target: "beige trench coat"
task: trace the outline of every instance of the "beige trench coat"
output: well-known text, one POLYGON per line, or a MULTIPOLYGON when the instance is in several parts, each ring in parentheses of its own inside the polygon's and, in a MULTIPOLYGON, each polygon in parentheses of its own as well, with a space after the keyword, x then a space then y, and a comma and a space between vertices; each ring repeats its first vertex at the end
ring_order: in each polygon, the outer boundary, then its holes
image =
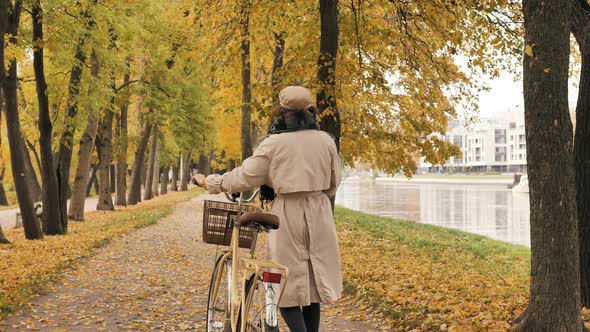
POLYGON ((280 307, 304 306, 314 303, 331 303, 339 298, 343 289, 342 284, 339 249, 329 196, 334 196, 341 180, 340 162, 334 141, 328 134, 315 130, 305 130, 272 135, 262 142, 251 157, 245 160, 241 166, 223 175, 221 183, 221 190, 229 192, 241 192, 266 184, 274 188, 277 195, 271 211, 280 218, 280 228, 268 234, 267 253, 270 259, 287 267, 289 271, 289 279, 280 307))

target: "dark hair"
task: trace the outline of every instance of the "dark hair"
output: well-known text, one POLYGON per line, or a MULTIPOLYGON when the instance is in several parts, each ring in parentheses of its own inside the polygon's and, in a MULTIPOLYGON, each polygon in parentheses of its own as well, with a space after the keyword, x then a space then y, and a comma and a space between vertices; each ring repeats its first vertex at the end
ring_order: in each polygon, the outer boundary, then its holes
POLYGON ((317 115, 317 108, 313 105, 306 109, 298 109, 290 110, 283 107, 279 105, 278 105, 273 108, 273 109, 271 113, 273 119, 275 119, 281 116, 282 115, 289 113, 301 112, 302 111, 307 111, 313 114, 313 115, 317 115))

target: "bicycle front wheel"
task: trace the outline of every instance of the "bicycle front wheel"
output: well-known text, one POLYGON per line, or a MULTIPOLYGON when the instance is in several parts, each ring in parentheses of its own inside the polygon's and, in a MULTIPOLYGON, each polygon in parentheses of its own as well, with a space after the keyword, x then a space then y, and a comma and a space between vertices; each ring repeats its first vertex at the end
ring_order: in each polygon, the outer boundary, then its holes
POLYGON ((209 290, 207 310, 206 332, 231 332, 231 319, 230 315, 231 297, 232 267, 232 262, 230 257, 223 264, 221 260, 225 253, 218 256, 212 276, 209 290), (217 292, 214 291, 217 287, 217 292))
POLYGON ((255 280, 253 275, 247 282, 246 287, 246 294, 249 294, 250 288, 255 286, 255 288, 251 296, 247 299, 251 304, 247 314, 246 325, 246 332, 279 332, 278 321, 278 312, 277 297, 272 284, 263 283, 261 279, 255 280))

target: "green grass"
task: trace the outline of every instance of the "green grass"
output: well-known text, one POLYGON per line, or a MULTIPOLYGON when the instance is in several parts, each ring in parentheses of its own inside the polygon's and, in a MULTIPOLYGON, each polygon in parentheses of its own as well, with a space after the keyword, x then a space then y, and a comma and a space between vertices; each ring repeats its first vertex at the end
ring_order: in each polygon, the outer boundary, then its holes
POLYGON ((502 242, 483 236, 437 226, 377 216, 355 211, 338 206, 336 210, 336 219, 338 224, 355 230, 367 232, 377 238, 389 239, 418 249, 441 250, 462 250, 482 258, 491 256, 504 255, 514 258, 530 257, 530 251, 528 247, 502 242))

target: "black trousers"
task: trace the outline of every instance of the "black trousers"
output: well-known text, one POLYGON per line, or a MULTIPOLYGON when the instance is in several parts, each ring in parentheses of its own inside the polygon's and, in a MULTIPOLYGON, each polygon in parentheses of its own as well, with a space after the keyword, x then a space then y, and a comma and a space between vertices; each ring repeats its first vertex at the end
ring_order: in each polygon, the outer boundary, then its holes
POLYGON ((320 323, 320 303, 312 303, 311 305, 302 307, 294 307, 280 308, 281 314, 291 332, 318 332, 320 323))

